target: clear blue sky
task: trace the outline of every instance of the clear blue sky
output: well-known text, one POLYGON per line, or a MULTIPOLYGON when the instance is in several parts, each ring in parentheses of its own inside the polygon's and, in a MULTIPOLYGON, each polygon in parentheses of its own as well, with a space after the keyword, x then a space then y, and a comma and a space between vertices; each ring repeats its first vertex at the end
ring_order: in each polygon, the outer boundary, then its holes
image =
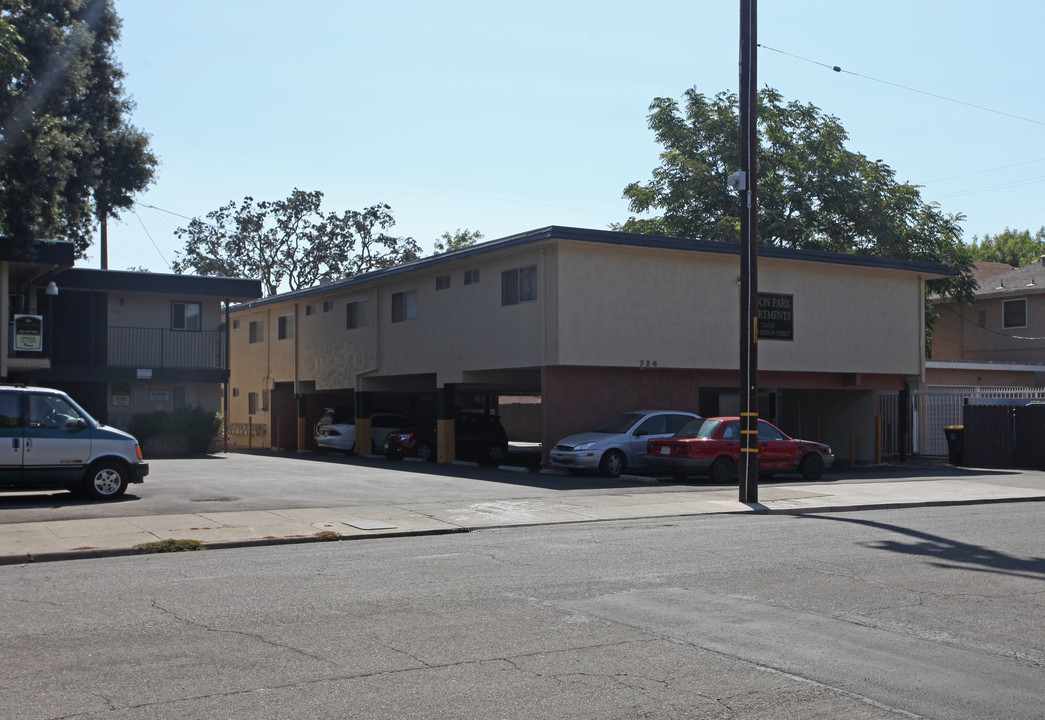
MULTIPOLYGON (((629 182, 648 180, 660 150, 646 124, 649 104, 656 97, 679 97, 689 86, 707 94, 736 90, 738 83, 739 3, 735 0, 553 1, 505 4, 482 0, 286 1, 252 0, 115 0, 124 27, 117 55, 127 74, 126 88, 138 105, 131 120, 149 134, 161 162, 156 183, 138 198, 142 204, 110 225, 109 268, 143 267, 164 273, 182 246, 173 229, 234 199, 282 200, 295 188, 325 192, 325 210, 361 209, 378 201, 390 204, 397 221, 393 234, 413 236, 428 253, 441 232, 469 227, 492 239, 553 224, 603 229, 630 214, 620 193, 629 182)), ((764 49, 759 54, 758 85, 775 87, 788 99, 812 103, 840 119, 850 135, 850 148, 893 166, 899 179, 923 186, 923 199, 938 201, 946 212, 966 214, 965 237, 1045 226, 1041 196, 1045 184, 1044 3, 1039 0, 862 0, 762 0, 758 9, 758 42, 806 60, 764 49), (1021 120, 898 88, 888 82, 1036 121, 1021 120), (839 66, 848 72, 838 74, 816 63, 839 66)), ((86 266, 99 266, 95 247, 86 266)))

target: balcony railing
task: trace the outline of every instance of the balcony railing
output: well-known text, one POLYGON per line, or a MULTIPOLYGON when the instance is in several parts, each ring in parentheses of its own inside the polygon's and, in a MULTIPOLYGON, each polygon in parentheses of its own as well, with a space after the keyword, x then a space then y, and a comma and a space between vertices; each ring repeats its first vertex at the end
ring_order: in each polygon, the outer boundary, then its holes
POLYGON ((53 334, 52 365, 68 366, 217 369, 223 367, 223 334, 217 331, 181 331, 158 328, 108 327, 101 336, 94 327, 86 325, 57 325, 53 334))

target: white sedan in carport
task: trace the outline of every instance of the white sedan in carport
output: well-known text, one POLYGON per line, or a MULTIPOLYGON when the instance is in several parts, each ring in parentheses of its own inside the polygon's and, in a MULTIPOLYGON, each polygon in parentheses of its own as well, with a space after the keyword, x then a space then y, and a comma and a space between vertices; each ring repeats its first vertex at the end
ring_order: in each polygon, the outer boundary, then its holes
POLYGON ((574 472, 597 471, 610 477, 619 477, 626 468, 646 466, 647 443, 650 439, 670 436, 687 424, 701 416, 688 412, 639 410, 622 414, 595 431, 572 435, 558 441, 550 453, 551 464, 574 472))
MULTIPOLYGON (((356 451, 356 430, 354 418, 346 418, 338 422, 323 423, 325 418, 338 419, 328 410, 315 428, 315 442, 318 450, 339 450, 350 454, 356 451)), ((371 453, 383 447, 387 435, 400 429, 412 426, 415 422, 407 416, 389 413, 375 413, 371 419, 371 453)))

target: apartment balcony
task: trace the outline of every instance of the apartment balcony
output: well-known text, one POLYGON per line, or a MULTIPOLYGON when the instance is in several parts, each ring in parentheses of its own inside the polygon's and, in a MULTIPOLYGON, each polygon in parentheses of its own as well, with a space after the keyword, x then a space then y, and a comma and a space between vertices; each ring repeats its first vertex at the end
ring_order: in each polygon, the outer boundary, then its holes
POLYGON ((158 328, 113 327, 101 328, 84 325, 58 325, 55 329, 51 353, 52 367, 90 367, 168 369, 194 369, 207 370, 223 368, 224 335, 218 331, 182 331, 158 328))

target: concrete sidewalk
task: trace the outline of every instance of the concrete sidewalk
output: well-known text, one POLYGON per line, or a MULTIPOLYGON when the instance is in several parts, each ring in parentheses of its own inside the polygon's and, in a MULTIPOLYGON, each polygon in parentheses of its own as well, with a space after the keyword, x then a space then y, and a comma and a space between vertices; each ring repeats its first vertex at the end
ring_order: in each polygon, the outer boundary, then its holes
POLYGON ((0 565, 79 558, 91 558, 142 553, 134 546, 169 539, 193 539, 210 548, 237 547, 264 544, 464 532, 481 528, 731 513, 800 513, 961 504, 1045 500, 1045 490, 954 479, 937 479, 905 482, 831 483, 761 486, 759 504, 740 504, 736 487, 649 493, 610 492, 593 495, 565 495, 561 498, 508 499, 483 502, 452 502, 142 516, 15 523, 0 525, 0 565))

